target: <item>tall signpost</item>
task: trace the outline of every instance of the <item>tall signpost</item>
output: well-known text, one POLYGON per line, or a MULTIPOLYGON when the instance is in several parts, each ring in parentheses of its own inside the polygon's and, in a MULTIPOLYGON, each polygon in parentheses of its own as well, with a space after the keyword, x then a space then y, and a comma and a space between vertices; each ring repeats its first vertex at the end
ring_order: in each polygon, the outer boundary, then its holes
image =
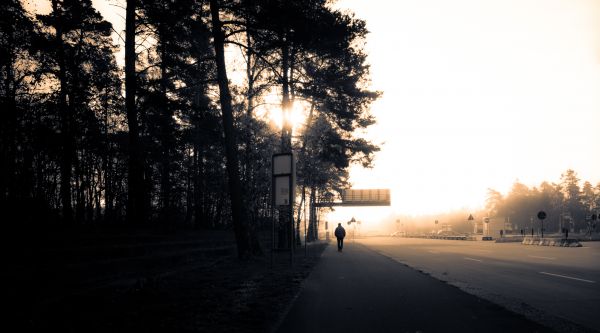
MULTIPOLYGON (((293 220, 293 216, 295 196, 295 162, 293 153, 281 153, 279 154, 274 154, 272 158, 272 207, 276 207, 282 213, 287 215, 284 219, 284 223, 289 229, 289 235, 284 237, 288 238, 287 244, 290 252, 290 263, 293 264, 294 231, 293 220)), ((274 241, 275 227, 274 214, 272 214, 273 218, 272 233, 272 253, 274 246, 274 241)))
POLYGON ((546 212, 542 211, 539 211, 537 215, 538 218, 541 222, 541 237, 543 240, 544 236, 543 220, 547 217, 546 212))

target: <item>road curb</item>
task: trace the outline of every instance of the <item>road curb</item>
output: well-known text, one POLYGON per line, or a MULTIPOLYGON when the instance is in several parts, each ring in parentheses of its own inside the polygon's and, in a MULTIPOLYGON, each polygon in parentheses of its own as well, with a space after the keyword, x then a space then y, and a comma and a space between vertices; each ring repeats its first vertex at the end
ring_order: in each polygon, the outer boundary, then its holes
MULTIPOLYGON (((279 317, 275 323, 271 327, 269 331, 273 333, 278 332, 283 322, 288 315, 291 309, 302 292, 304 290, 306 282, 313 273, 317 265, 319 265, 318 261, 312 268, 311 272, 303 279, 297 291, 281 313, 279 317)), ((331 243, 331 241, 318 241, 325 243, 325 248, 321 252, 318 257, 319 262, 323 254, 327 249, 331 243)))

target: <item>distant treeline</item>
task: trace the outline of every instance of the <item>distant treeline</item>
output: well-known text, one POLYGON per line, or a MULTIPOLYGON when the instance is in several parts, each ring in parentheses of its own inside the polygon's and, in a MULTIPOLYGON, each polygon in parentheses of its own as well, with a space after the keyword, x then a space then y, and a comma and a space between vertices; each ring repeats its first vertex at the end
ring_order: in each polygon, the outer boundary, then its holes
POLYGON ((560 182, 556 183, 543 182, 537 187, 530 188, 518 181, 514 183, 510 192, 504 195, 493 189, 489 189, 486 204, 486 212, 488 216, 507 220, 519 230, 531 228, 531 221, 537 222, 537 212, 544 210, 547 215, 545 228, 551 232, 559 231, 559 227, 572 229, 578 232, 588 230, 591 215, 600 213, 600 182, 594 186, 587 180, 580 186, 581 182, 574 170, 569 169, 561 175, 560 182))
POLYGON ((443 230, 447 224, 451 230, 461 233, 471 233, 474 229, 473 222, 481 223, 485 217, 489 217, 494 223, 505 223, 498 229, 505 229, 510 224, 514 232, 519 233, 521 229, 526 230, 541 227, 537 215, 540 210, 546 212, 547 216, 544 222, 544 229, 548 232, 557 232, 563 228, 568 228, 576 232, 588 232, 594 221, 590 219, 595 213, 597 218, 596 223, 596 232, 600 227, 600 182, 594 186, 588 181, 582 183, 574 170, 567 170, 561 177, 559 183, 542 182, 539 187, 530 188, 519 181, 514 182, 511 191, 504 195, 493 189, 488 189, 488 193, 485 207, 474 210, 463 209, 439 214, 419 216, 397 216, 387 224, 394 230, 403 230, 409 233, 428 233, 432 231, 443 230), (473 221, 468 220, 469 215, 473 216, 473 221))
POLYGON ((5 0, 0 8, 0 61, 1 157, 0 199, 4 223, 12 225, 72 226, 93 225, 180 225, 209 228, 234 227, 237 238, 244 238, 270 217, 271 159, 272 153, 294 151, 298 158, 298 182, 301 199, 313 202, 346 186, 349 163, 369 165, 378 146, 354 136, 355 131, 375 123, 368 108, 380 93, 368 90, 368 67, 364 50, 365 22, 331 8, 326 0, 293 1, 285 0, 220 1, 180 0, 176 1, 126 0, 126 30, 119 36, 125 44, 125 67, 117 65, 114 29, 87 0, 50 0, 51 12, 40 16, 25 10, 20 0, 5 0), (269 107, 283 110, 287 120, 294 105, 302 105, 308 116, 300 131, 292 133, 291 121, 284 121, 282 128, 274 128, 265 114, 269 107), (244 78, 236 86, 227 79, 233 69, 244 78))

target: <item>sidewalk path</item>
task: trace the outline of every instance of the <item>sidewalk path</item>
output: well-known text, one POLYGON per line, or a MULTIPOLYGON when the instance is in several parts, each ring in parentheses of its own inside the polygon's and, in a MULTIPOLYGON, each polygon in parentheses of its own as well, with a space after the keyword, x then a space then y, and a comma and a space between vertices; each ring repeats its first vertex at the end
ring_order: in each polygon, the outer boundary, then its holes
POLYGON ((346 242, 343 253, 337 252, 336 247, 331 245, 325 250, 320 261, 305 282, 303 289, 279 327, 278 332, 471 332, 551 332, 552 330, 529 321, 523 317, 512 313, 494 304, 463 292, 456 288, 410 268, 357 243, 346 242))

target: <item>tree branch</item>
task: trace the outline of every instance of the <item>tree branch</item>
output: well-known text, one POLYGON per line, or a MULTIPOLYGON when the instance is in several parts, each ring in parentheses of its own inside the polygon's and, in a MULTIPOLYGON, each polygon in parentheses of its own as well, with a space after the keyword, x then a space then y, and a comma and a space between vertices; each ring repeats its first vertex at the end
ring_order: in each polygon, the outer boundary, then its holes
POLYGON ((271 68, 273 72, 277 77, 281 78, 281 74, 280 74, 275 66, 268 60, 261 55, 253 51, 252 49, 245 45, 234 41, 227 41, 226 39, 225 43, 227 44, 231 44, 239 46, 245 49, 249 50, 263 61, 271 68))

